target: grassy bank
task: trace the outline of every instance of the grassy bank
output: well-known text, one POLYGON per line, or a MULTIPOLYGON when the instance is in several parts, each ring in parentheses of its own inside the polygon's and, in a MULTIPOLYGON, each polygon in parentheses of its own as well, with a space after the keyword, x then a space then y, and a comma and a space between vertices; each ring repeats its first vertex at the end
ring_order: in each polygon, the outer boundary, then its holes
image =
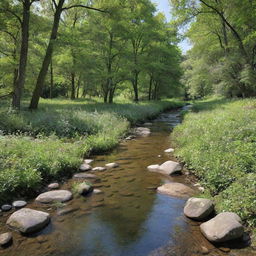
POLYGON ((185 115, 183 123, 174 130, 172 137, 176 144, 177 150, 177 154, 199 178, 206 189, 206 194, 214 197, 216 204, 216 208, 218 212, 225 211, 234 211, 244 220, 247 225, 255 229, 256 225, 256 220, 255 216, 256 210, 256 99, 238 100, 210 99, 212 100, 200 101, 195 103, 191 112, 185 115))
POLYGON ((181 106, 182 102, 174 101, 146 102, 138 104, 131 103, 121 104, 104 104, 92 101, 78 101, 60 100, 43 100, 38 111, 30 112, 25 109, 18 113, 13 113, 8 111, 8 106, 3 104, 0 110, 0 128, 1 132, 0 139, 0 202, 3 203, 15 197, 31 195, 38 190, 49 181, 69 176, 76 171, 84 156, 89 156, 90 153, 95 153, 107 151, 117 145, 120 139, 128 130, 130 126, 136 123, 153 117, 166 109, 181 106))

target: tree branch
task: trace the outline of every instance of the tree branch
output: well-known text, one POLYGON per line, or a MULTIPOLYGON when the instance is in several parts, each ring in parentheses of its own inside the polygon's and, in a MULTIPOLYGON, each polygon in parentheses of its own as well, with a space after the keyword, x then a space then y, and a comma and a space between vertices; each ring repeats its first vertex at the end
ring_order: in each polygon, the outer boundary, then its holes
POLYGON ((107 11, 105 10, 100 9, 92 7, 86 6, 87 5, 78 4, 76 5, 74 5, 62 8, 62 11, 72 9, 70 8, 75 8, 79 7, 88 9, 97 11, 105 13, 107 13, 107 11))
POLYGON ((57 4, 55 0, 52 0, 53 3, 55 8, 57 8, 57 4))
POLYGON ((0 11, 1 13, 1 11, 4 12, 8 12, 17 18, 20 23, 21 24, 22 24, 22 20, 21 19, 16 13, 9 9, 5 9, 1 8, 0 11))

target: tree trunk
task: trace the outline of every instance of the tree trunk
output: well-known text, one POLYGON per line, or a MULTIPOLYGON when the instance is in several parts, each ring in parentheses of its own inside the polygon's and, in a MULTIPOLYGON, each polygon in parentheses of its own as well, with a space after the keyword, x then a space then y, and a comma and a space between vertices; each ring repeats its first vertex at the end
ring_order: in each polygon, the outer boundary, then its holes
POLYGON ((132 82, 134 91, 134 101, 137 102, 139 101, 138 92, 138 77, 139 73, 136 69, 136 71, 134 71, 134 78, 132 82))
POLYGON ((151 75, 150 78, 149 88, 148 95, 148 99, 150 102, 151 98, 152 88, 153 78, 151 75))
POLYGON ((116 85, 112 87, 109 92, 109 101, 108 101, 111 105, 113 103, 114 93, 115 93, 116 85))
POLYGON ((81 81, 80 76, 79 77, 77 85, 77 91, 76 95, 77 93, 76 98, 79 98, 79 94, 81 81))
POLYGON ((51 33, 50 40, 48 44, 42 66, 39 73, 34 91, 32 97, 29 108, 32 109, 37 109, 41 93, 42 93, 43 88, 45 80, 49 66, 52 56, 54 43, 57 37, 57 35, 59 24, 60 19, 62 11, 63 3, 64 5, 65 0, 59 0, 59 2, 57 6, 56 5, 56 10, 54 16, 54 20, 51 33))
POLYGON ((154 85, 154 95, 153 99, 156 100, 157 98, 157 82, 155 82, 154 85))
POLYGON ((52 99, 53 95, 53 86, 54 82, 53 77, 53 65, 52 60, 51 58, 50 69, 50 81, 51 79, 50 84, 50 99, 52 99))
POLYGON ((108 101, 108 97, 109 91, 107 90, 102 92, 104 93, 104 103, 107 103, 108 101))
POLYGON ((73 71, 71 74, 71 100, 75 99, 75 74, 73 71))
POLYGON ((31 4, 30 0, 25 0, 21 3, 23 3, 23 14, 21 26, 21 32, 22 36, 21 40, 20 57, 19 62, 18 73, 17 78, 15 82, 14 87, 12 102, 12 107, 19 110, 21 105, 21 99, 25 81, 26 72, 27 60, 28 52, 29 32, 30 9, 31 4))

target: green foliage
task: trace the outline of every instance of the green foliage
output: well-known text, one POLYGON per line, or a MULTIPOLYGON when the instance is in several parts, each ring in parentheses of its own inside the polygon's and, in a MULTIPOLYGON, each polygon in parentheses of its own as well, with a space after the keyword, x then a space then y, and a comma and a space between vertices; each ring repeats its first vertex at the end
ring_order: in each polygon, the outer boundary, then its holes
POLYGON ((256 168, 256 113, 255 109, 256 105, 256 100, 226 100, 217 98, 196 103, 193 107, 194 112, 186 114, 182 125, 175 128, 172 136, 177 146, 177 155, 181 157, 186 163, 189 168, 197 175, 212 196, 215 196, 217 204, 217 211, 235 211, 250 225, 255 225, 255 208, 256 196, 255 192, 256 186, 255 180, 256 168))
POLYGON ((255 66, 256 62, 255 55, 255 27, 256 29, 255 14, 256 6, 255 1, 243 1, 235 0, 231 2, 227 0, 214 1, 214 0, 197 1, 185 0, 170 0, 176 25, 180 27, 185 27, 189 23, 190 25, 186 33, 193 47, 187 54, 186 59, 183 64, 184 72, 183 83, 185 84, 187 91, 191 98, 203 97, 207 95, 214 94, 230 97, 248 97, 256 95, 256 81, 255 66))
POLYGON ((74 101, 57 99, 55 100, 43 100, 41 110, 36 112, 22 111, 18 113, 12 112, 8 113, 7 106, 1 108, 0 120, 0 131, 10 135, 0 136, 0 202, 6 202, 16 196, 24 196, 31 195, 52 179, 62 179, 69 176, 76 171, 84 156, 88 155, 92 152, 97 153, 107 151, 114 147, 128 130, 130 123, 134 123, 145 120, 154 116, 165 109, 181 106, 184 103, 177 101, 165 101, 135 104, 136 103, 116 104, 105 104, 78 100, 74 101))

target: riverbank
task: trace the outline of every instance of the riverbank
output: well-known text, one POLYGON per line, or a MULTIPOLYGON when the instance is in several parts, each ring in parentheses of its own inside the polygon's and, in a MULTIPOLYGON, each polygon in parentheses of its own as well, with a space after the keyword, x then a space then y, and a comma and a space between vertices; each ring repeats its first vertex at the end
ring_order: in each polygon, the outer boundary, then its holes
POLYGON ((217 212, 227 211, 236 212, 246 224, 248 228, 252 233, 253 242, 255 245, 255 229, 256 225, 255 210, 256 196, 255 192, 256 186, 256 110, 256 99, 237 100, 215 99, 195 102, 193 106, 192 111, 184 115, 184 122, 173 130, 172 138, 176 146, 175 154, 185 162, 188 169, 198 177, 201 185, 206 189, 202 196, 211 197, 214 199, 217 212))
POLYGON ((70 177, 78 168, 83 158, 93 153, 97 153, 107 151, 116 146, 121 138, 128 132, 130 126, 154 117, 161 112, 167 109, 176 108, 182 106, 183 102, 171 100, 154 102, 145 102, 137 104, 133 103, 105 104, 91 101, 43 100, 39 110, 35 112, 30 112, 26 110, 22 110, 20 114, 8 112, 7 107, 1 107, 0 112, 0 129, 2 134, 0 137, 0 202, 4 203, 8 202, 14 198, 27 197, 33 197, 44 185, 52 180, 60 180, 64 177, 70 177))

